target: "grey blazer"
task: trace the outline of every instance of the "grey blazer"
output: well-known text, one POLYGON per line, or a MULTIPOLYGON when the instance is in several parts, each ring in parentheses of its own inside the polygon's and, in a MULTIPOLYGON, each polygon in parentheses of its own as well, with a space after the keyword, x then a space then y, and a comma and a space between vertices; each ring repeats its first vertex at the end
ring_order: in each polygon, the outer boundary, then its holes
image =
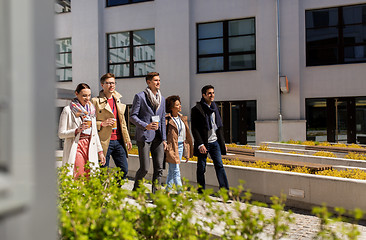
POLYGON ((147 100, 145 92, 140 92, 135 95, 130 113, 130 122, 136 126, 136 141, 140 141, 151 142, 154 140, 156 134, 161 134, 162 141, 166 141, 165 109, 165 98, 162 96, 160 107, 154 112, 153 108, 149 100, 147 100), (152 116, 157 115, 160 117, 159 128, 158 130, 146 130, 146 126, 152 122, 152 116))

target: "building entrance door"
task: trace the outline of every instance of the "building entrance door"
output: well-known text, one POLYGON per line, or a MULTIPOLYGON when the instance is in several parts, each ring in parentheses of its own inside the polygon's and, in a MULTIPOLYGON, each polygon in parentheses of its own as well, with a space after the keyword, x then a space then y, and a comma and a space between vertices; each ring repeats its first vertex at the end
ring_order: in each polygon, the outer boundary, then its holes
POLYGON ((307 139, 322 142, 326 141, 330 142, 359 143, 366 144, 366 97, 340 97, 336 98, 328 98, 306 99, 306 109, 307 131, 307 139))
POLYGON ((327 98, 327 142, 339 142, 356 143, 356 111, 355 98, 352 97, 348 98, 327 98))
POLYGON ((234 143, 243 145, 248 144, 255 144, 255 126, 254 122, 256 119, 256 101, 222 101, 217 103, 220 109, 224 127, 225 142, 230 143, 234 143))

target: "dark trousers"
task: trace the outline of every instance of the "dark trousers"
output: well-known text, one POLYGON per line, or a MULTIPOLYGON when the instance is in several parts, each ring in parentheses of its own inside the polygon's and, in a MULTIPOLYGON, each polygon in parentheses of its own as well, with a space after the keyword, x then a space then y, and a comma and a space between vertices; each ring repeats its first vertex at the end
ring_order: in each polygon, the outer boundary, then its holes
POLYGON ((120 169, 123 173, 123 177, 124 179, 127 177, 128 169, 127 155, 124 147, 123 146, 123 140, 111 140, 109 144, 107 152, 105 158, 106 156, 106 163, 103 167, 109 167, 110 156, 112 156, 116 166, 120 168, 120 169))
MULTIPOLYGON (((225 170, 222 162, 221 151, 220 146, 217 141, 216 141, 212 143, 208 143, 208 145, 207 150, 211 157, 213 161, 216 173, 217 178, 219 183, 219 187, 229 189, 229 186, 225 170)), ((206 171, 206 166, 207 154, 201 154, 198 156, 197 167, 197 182, 200 186, 199 187, 199 193, 203 189, 205 189, 205 177, 204 175, 206 171)))
POLYGON ((152 182, 153 180, 152 190, 153 194, 156 191, 157 187, 155 183, 157 181, 158 187, 161 183, 161 179, 163 172, 163 167, 164 151, 163 142, 160 137, 156 137, 152 142, 143 142, 137 141, 138 151, 139 155, 140 167, 136 173, 134 186, 133 190, 139 187, 141 180, 145 177, 148 172, 150 165, 150 160, 149 153, 151 152, 152 159, 153 165, 153 177, 152 182))

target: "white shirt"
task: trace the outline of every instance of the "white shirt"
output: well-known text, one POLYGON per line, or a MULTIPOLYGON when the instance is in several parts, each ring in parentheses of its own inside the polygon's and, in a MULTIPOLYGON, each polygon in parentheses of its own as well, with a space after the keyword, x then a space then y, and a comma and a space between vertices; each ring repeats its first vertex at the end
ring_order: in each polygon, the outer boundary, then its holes
POLYGON ((216 129, 217 131, 217 126, 215 120, 215 113, 213 112, 210 117, 210 119, 212 127, 208 132, 208 143, 212 143, 216 141, 217 140, 216 129))
POLYGON ((184 123, 179 116, 177 117, 172 117, 172 118, 174 122, 177 127, 178 131, 178 142, 184 142, 186 139, 186 134, 185 125, 184 123))

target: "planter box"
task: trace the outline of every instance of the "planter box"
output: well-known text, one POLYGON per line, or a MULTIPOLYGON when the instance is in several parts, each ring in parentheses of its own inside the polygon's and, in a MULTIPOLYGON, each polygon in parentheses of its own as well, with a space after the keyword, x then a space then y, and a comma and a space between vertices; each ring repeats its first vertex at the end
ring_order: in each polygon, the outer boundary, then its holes
MULTIPOLYGON (((356 207, 366 211, 366 180, 357 180, 297 173, 278 171, 263 169, 224 165, 230 186, 237 187, 242 179, 245 181, 245 188, 250 190, 253 194, 253 199, 268 202, 270 197, 274 195, 280 196, 281 193, 286 194, 288 200, 285 205, 308 209, 314 206, 326 203, 328 207, 342 207, 351 211, 356 207)), ((189 180, 191 184, 196 183, 196 162, 189 162, 180 164, 181 176, 189 180)), ((211 188, 218 189, 218 184, 213 164, 208 163, 206 170, 206 187, 211 188)), ((129 171, 128 176, 134 177, 139 165, 138 155, 130 155, 129 160, 129 171)), ((152 166, 149 171, 148 180, 152 175, 152 166)), ((165 177, 168 170, 164 170, 165 177)))
POLYGON ((283 160, 287 160, 301 162, 316 163, 337 166, 346 166, 362 168, 366 168, 366 161, 364 160, 357 160, 342 158, 336 158, 319 156, 303 155, 298 155, 294 154, 284 153, 265 151, 261 151, 257 150, 256 152, 255 150, 255 157, 262 158, 267 158, 283 160))

